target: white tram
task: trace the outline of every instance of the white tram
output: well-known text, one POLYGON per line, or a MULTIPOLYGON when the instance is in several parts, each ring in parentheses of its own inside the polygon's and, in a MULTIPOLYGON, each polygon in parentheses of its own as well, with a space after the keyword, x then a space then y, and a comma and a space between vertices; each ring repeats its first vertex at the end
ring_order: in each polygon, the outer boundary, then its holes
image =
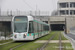
POLYGON ((30 40, 34 40, 45 35, 49 33, 49 25, 47 23, 43 22, 40 22, 42 21, 36 18, 37 17, 27 16, 14 16, 12 20, 12 25, 13 39, 15 41, 19 41, 30 40))

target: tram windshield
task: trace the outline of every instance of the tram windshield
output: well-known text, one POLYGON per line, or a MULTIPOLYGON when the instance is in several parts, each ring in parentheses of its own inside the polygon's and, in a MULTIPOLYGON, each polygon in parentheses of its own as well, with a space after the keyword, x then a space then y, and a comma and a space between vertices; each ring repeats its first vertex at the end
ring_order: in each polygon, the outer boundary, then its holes
POLYGON ((23 32, 27 32, 27 25, 28 27, 27 23, 28 25, 28 20, 26 16, 18 16, 14 18, 14 32, 22 33, 23 32))

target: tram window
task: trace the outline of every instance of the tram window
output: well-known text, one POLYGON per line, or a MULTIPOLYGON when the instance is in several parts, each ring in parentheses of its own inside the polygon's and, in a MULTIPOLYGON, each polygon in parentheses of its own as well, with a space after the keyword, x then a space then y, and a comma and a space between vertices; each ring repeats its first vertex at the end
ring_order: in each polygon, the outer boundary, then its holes
POLYGON ((38 24, 37 22, 34 22, 34 32, 37 33, 38 31, 38 26, 37 28, 38 24))
POLYGON ((44 28, 44 30, 49 30, 49 26, 45 25, 44 28))
POLYGON ((41 32, 41 24, 39 24, 39 32, 41 32))
POLYGON ((30 23, 29 21, 29 31, 27 32, 32 33, 34 32, 33 24, 32 20, 30 23))
POLYGON ((43 23, 42 25, 42 32, 43 30, 43 23))
POLYGON ((43 27, 43 23, 42 26, 42 31, 44 31, 43 27))
POLYGON ((39 32, 39 23, 37 23, 37 32, 39 32))
POLYGON ((42 30, 42 23, 41 25, 41 32, 42 30))

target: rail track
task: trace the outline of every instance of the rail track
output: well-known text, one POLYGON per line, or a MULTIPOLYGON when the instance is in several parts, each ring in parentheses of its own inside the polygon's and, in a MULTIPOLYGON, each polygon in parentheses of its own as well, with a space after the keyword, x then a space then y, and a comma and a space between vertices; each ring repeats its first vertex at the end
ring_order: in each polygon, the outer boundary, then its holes
POLYGON ((51 36, 47 42, 43 44, 40 48, 37 48, 37 50, 44 50, 47 45, 48 45, 49 41, 50 41, 54 38, 56 34, 55 34, 51 36))
MULTIPOLYGON (((40 48, 37 48, 37 50, 45 50, 46 46, 50 43, 49 42, 57 35, 55 34, 51 36, 47 42, 43 44, 40 48)), ((62 41, 61 43, 62 38, 61 40, 61 34, 59 34, 59 41, 58 45, 59 43, 59 48, 57 49, 62 50, 63 49, 62 46, 62 41)))
POLYGON ((23 43, 21 44, 9 49, 10 50, 14 50, 14 49, 22 46, 27 43, 23 43))
POLYGON ((62 48, 61 36, 61 33, 59 36, 59 50, 62 50, 63 46, 62 48))

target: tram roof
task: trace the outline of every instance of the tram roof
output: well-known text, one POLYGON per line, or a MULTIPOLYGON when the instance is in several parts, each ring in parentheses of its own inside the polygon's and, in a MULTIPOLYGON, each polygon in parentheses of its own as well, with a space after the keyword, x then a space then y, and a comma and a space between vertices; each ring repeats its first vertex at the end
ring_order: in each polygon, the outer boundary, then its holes
POLYGON ((50 25, 44 22, 41 22, 36 20, 32 20, 35 22, 46 25, 50 25))
POLYGON ((39 17, 29 16, 32 17, 33 17, 33 21, 41 24, 48 25, 50 25, 42 21, 41 20, 39 17))

